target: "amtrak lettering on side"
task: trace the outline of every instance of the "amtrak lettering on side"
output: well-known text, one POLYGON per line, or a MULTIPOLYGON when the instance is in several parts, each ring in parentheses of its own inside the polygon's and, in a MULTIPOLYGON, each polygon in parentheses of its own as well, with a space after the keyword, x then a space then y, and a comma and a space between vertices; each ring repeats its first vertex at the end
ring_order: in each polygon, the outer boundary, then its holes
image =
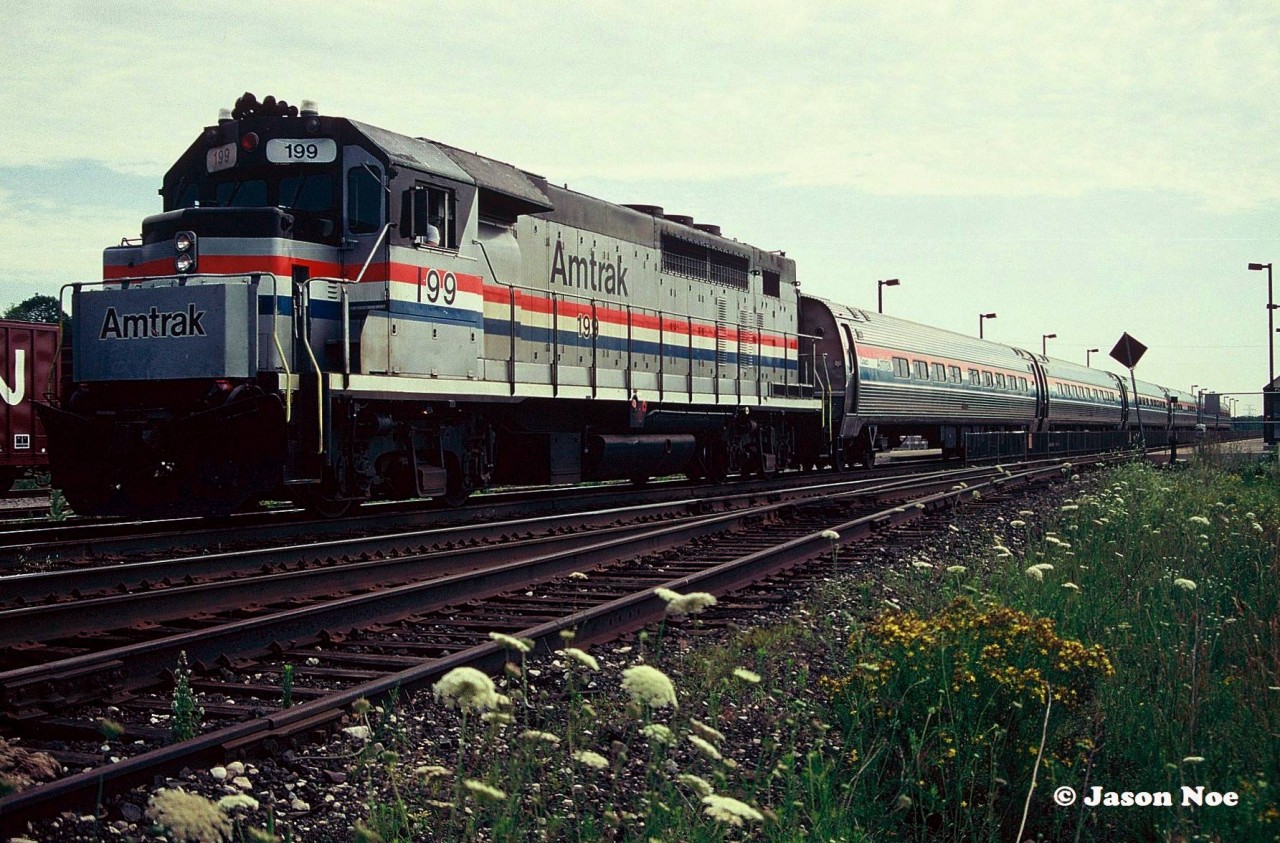
POLYGON ((186 311, 161 312, 154 306, 146 313, 118 314, 114 306, 107 309, 100 332, 100 339, 136 339, 207 336, 201 321, 207 311, 197 311, 194 304, 189 304, 186 311))
POLYGON ((616 265, 602 261, 596 262, 593 249, 588 259, 574 256, 565 257, 563 241, 556 241, 550 277, 552 285, 559 279, 562 285, 595 292, 601 292, 622 297, 630 297, 625 278, 627 271, 621 264, 621 254, 617 256, 616 265))

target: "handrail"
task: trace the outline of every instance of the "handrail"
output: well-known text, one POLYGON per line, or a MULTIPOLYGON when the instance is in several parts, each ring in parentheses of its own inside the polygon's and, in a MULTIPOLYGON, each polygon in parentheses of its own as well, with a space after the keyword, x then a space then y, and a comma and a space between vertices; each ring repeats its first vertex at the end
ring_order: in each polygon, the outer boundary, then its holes
POLYGON ((373 258, 386 235, 393 224, 388 222, 383 228, 378 237, 371 248, 363 266, 355 279, 346 283, 361 283, 364 275, 371 263, 373 258))
MULTIPOLYGON (((317 454, 323 454, 325 450, 324 439, 324 403, 323 399, 324 389, 324 376, 309 340, 309 332, 305 330, 305 322, 304 329, 300 332, 302 337, 304 346, 317 376, 317 419, 318 431, 317 454)), ((309 295, 309 289, 306 282, 300 282, 304 301, 308 311, 310 306, 309 295)), ((299 314, 295 313, 295 319, 299 318, 299 314)))
POLYGON ((290 365, 278 335, 277 325, 279 316, 279 298, 277 286, 278 278, 274 273, 267 273, 272 279, 272 339, 282 366, 286 375, 284 391, 285 395, 286 425, 292 422, 292 374, 290 365))

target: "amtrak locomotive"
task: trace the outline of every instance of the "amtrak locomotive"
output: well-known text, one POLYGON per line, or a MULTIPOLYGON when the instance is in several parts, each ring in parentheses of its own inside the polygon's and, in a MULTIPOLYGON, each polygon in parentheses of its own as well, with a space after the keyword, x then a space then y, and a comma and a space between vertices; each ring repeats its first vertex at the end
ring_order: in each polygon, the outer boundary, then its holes
MULTIPOLYGON (((642 205, 621 206, 574 192, 506 163, 431 141, 247 94, 196 139, 163 179, 163 212, 143 220, 141 238, 105 250, 103 284, 72 285, 72 372, 57 406, 42 406, 55 483, 79 513, 218 513, 281 495, 331 514, 362 500, 422 496, 457 502, 488 484, 643 478, 679 472, 716 479, 742 472, 768 474, 790 466, 866 464, 891 436, 916 434, 957 455, 967 431, 1124 428, 1135 422, 1135 396, 1117 376, 800 294, 792 259, 722 236, 718 227, 642 205)), ((1185 424, 1165 389, 1138 383, 1146 425, 1185 424)))

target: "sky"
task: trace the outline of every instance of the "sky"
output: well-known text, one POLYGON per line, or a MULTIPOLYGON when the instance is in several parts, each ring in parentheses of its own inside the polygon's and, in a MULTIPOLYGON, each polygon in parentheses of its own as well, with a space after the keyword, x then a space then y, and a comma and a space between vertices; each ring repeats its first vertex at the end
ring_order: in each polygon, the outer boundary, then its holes
POLYGON ((1038 351, 1046 333, 1049 355, 1081 363, 1093 347, 1093 362, 1123 372, 1105 356, 1124 331, 1150 347, 1136 374, 1188 396, 1192 387, 1239 395, 1239 413, 1261 406, 1256 393, 1268 380, 1267 274, 1246 267, 1280 258, 1280 4, 1243 2, 785 2, 377 2, 373 0, 151 3, 50 0, 11 6, 0 39, 0 306, 100 276, 102 248, 139 233, 142 217, 158 211, 160 178, 177 156, 243 92, 318 102, 320 110, 479 152, 612 202, 653 204, 721 226, 727 236, 795 258, 802 291, 874 310, 878 279, 901 279, 884 293, 886 313, 976 335, 979 312, 999 314, 985 325, 987 339, 1038 351))

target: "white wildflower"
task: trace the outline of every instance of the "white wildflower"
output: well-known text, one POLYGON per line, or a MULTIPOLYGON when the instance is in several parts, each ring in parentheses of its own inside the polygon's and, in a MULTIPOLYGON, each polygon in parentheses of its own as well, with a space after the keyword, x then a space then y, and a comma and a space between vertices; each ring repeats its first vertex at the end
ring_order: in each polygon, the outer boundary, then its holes
POLYGON ((569 647, 559 651, 563 654, 577 661, 591 670, 595 671, 599 671, 599 664, 595 657, 578 648, 569 647))
POLYGON ((667 603, 667 615, 679 616, 699 614, 707 608, 716 604, 717 600, 713 595, 705 592, 694 592, 683 595, 664 589, 659 591, 665 591, 675 596, 670 599, 660 594, 667 603))
POLYGON ((694 731, 707 740, 711 740, 723 742, 725 739, 725 735, 718 730, 696 719, 691 719, 691 725, 694 731))
POLYGON ((674 709, 678 707, 674 686, 669 678, 659 670, 648 665, 635 665, 623 671, 622 687, 630 694, 634 701, 656 708, 670 706, 674 709))
POLYGON ((222 797, 216 804, 219 809, 225 812, 230 812, 236 809, 242 808, 250 810, 256 810, 259 806, 259 801, 246 794, 240 793, 222 797))
POLYGON ((722 756, 718 749, 711 743, 696 735, 691 734, 686 737, 692 743, 704 754, 713 759, 720 760, 722 756))
POLYGON ((673 742, 674 736, 670 728, 662 724, 650 724, 641 729, 641 734, 650 740, 660 744, 669 745, 673 742))
POLYGON ((473 779, 468 779, 463 782, 465 788, 481 800, 497 802, 507 799, 507 795, 503 790, 473 779))
POLYGON ((703 797, 708 796, 714 793, 714 789, 707 781, 696 775, 690 774, 680 774, 676 776, 677 782, 687 787, 696 792, 698 796, 703 797))
POLYGON ((1064 582, 1061 586, 1065 589, 1076 591, 1080 590, 1078 585, 1072 582, 1064 582))
POLYGON ((609 767, 609 761, 603 756, 591 750, 580 750, 573 753, 574 759, 580 763, 595 769, 605 769, 609 767))
POLYGON ((561 741, 557 735, 545 731, 535 730, 525 730, 519 735, 522 739, 553 744, 557 744, 561 741))
POLYGON ((949 573, 956 574, 963 573, 967 571, 967 567, 963 565, 951 565, 946 568, 946 572, 949 573))
POLYGON ((480 711, 495 707, 499 701, 493 681, 484 673, 472 667, 457 667, 445 674, 433 687, 435 697, 449 704, 456 704, 459 708, 480 711))
POLYGON ((821 532, 820 537, 834 542, 840 539, 839 533, 833 530, 828 529, 821 532))
POLYGON ((498 632, 490 632, 489 637, 500 644, 505 648, 516 651, 523 654, 530 652, 533 648, 534 642, 529 639, 525 639, 511 636, 498 632))
POLYGON ((148 803, 147 815, 155 822, 171 831, 176 839, 194 841, 221 841, 229 837, 233 828, 232 820, 227 816, 211 801, 203 796, 178 789, 166 789, 158 792, 151 797, 148 803))
POLYGON ((763 815, 750 805, 730 797, 715 795, 709 795, 702 798, 705 815, 734 827, 742 827, 745 821, 763 821, 763 815))
POLYGON ((1189 523, 1198 524, 1205 526, 1209 526, 1210 522, 1207 517, 1196 515, 1189 518, 1189 523))
POLYGON ((733 670, 733 675, 738 678, 750 683, 755 684, 761 682, 761 675, 745 668, 738 667, 733 670))
POLYGON ((1174 586, 1185 591, 1195 591, 1198 585, 1192 580, 1185 578, 1176 578, 1173 582, 1174 586))

